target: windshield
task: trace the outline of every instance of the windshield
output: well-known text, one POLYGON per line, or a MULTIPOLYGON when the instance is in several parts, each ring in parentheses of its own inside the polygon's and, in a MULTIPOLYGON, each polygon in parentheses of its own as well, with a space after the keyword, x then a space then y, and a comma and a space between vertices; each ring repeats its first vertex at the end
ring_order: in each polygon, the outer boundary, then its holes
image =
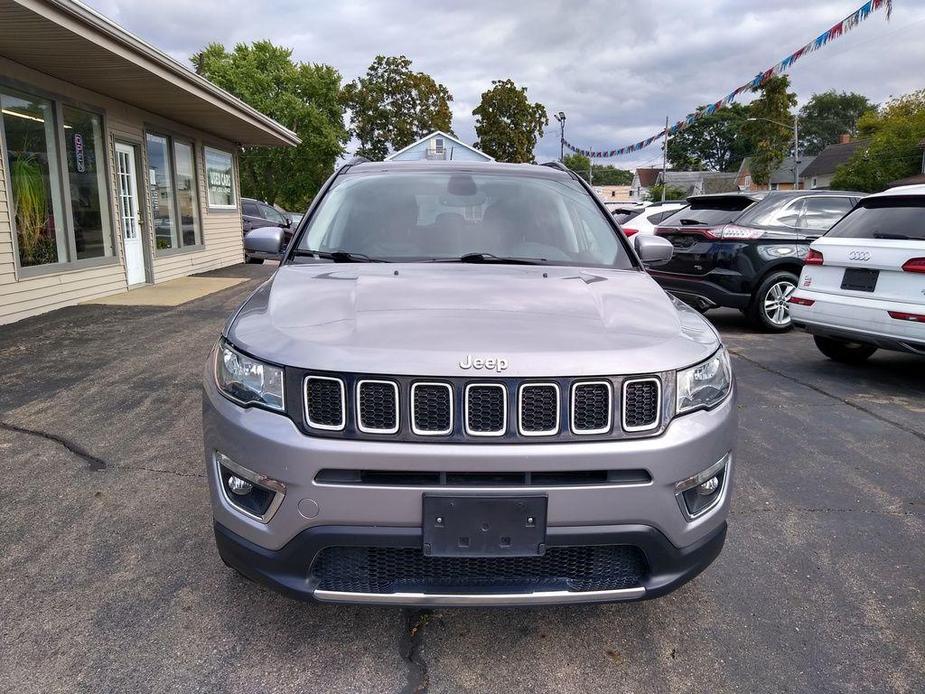
POLYGON ((728 197, 693 199, 689 207, 683 208, 661 221, 661 226, 680 226, 701 225, 712 226, 730 223, 738 217, 742 211, 754 204, 753 200, 744 196, 732 196, 728 197))
POLYGON ((570 180, 557 180, 519 175, 441 171, 385 173, 341 177, 325 196, 298 243, 295 253, 338 253, 396 262, 445 260, 451 261, 475 254, 499 262, 509 258, 558 265, 603 266, 630 269, 634 265, 612 226, 581 184, 570 180))
POLYGON ((859 207, 845 217, 830 230, 827 236, 831 237, 912 240, 925 241, 925 198, 917 197, 898 197, 873 198, 861 202, 859 207))

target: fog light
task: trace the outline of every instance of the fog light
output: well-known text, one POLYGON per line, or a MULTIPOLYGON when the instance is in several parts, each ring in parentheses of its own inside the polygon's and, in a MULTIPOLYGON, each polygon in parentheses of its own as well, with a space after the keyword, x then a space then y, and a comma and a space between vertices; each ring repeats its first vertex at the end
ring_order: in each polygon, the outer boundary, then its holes
POLYGON ((270 520, 282 502, 286 490, 285 485, 278 481, 245 468, 220 452, 216 452, 215 457, 222 494, 227 503, 246 516, 264 523, 270 520))
POLYGON ((719 486, 719 482, 718 477, 714 476, 697 487, 697 493, 704 496, 708 496, 714 493, 719 486))
POLYGON ((722 498, 726 480, 731 462, 731 452, 710 467, 694 476, 678 482, 675 486, 676 496, 681 511, 687 520, 691 521, 704 514, 720 502, 722 498))
POLYGON ((229 477, 227 484, 230 491, 236 495, 242 496, 252 492, 253 486, 250 482, 233 475, 229 477))

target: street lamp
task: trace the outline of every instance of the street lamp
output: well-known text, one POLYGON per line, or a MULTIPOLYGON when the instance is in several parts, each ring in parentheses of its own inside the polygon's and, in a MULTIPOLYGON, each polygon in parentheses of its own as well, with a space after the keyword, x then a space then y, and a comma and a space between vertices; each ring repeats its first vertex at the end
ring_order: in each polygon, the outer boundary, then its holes
POLYGON ((565 143, 564 134, 566 115, 562 110, 558 114, 554 114, 554 118, 560 123, 560 162, 564 161, 564 147, 565 143))
POLYGON ((750 117, 745 120, 750 121, 754 121, 763 120, 781 127, 787 128, 792 130, 794 134, 794 165, 793 169, 794 179, 794 190, 799 189, 799 139, 798 116, 795 112, 793 119, 793 125, 791 125, 771 119, 762 117, 750 117))

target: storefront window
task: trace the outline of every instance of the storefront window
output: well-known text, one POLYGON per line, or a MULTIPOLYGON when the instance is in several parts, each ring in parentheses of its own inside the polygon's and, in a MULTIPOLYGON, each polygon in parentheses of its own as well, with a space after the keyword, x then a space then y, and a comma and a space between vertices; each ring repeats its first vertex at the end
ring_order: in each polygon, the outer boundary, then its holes
POLYGON ((111 254, 111 240, 108 208, 105 193, 106 187, 102 130, 100 116, 69 106, 63 107, 65 145, 76 258, 81 259, 107 256, 111 254))
POLYGON ((233 154, 207 147, 205 147, 206 180, 208 195, 208 203, 210 208, 220 208, 232 209, 236 207, 233 178, 233 154))
POLYGON ((183 246, 189 246, 198 244, 198 199, 197 195, 193 149, 188 143, 174 142, 174 150, 176 190, 180 221, 181 237, 183 246))
POLYGON ((68 245, 61 200, 59 159, 56 155, 56 142, 53 104, 48 100, 32 97, 22 97, 7 93, 0 93, 0 111, 2 115, 3 135, 10 181, 11 205, 14 215, 20 266, 28 267, 68 261, 68 245))
POLYGON ((154 226, 156 247, 159 250, 171 249, 180 247, 177 228, 174 193, 171 172, 170 152, 167 138, 159 135, 147 134, 146 139, 147 145, 149 201, 151 206, 152 221, 154 226))

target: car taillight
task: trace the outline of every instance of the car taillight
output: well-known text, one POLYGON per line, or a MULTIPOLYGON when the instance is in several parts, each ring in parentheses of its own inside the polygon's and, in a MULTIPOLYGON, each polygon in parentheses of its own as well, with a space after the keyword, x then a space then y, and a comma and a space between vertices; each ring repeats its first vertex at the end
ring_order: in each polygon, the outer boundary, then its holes
POLYGON ((822 253, 813 249, 810 249, 804 261, 805 264, 810 265, 824 265, 824 258, 822 253))
POLYGON ((762 230, 732 224, 726 224, 718 230, 718 237, 724 239, 754 239, 761 238, 766 233, 762 230))
POLYGON ((638 233, 638 230, 633 228, 623 227, 623 231, 626 237, 628 238, 638 233))
POLYGON ((815 304, 815 300, 807 299, 800 297, 795 296, 791 296, 788 301, 788 303, 800 305, 805 306, 811 306, 815 304))
POLYGON ((904 312, 892 311, 888 311, 890 317, 894 319, 915 322, 920 322, 925 323, 925 314, 916 314, 904 312))
POLYGON ((902 265, 902 270, 906 272, 921 273, 925 273, 925 258, 911 258, 902 265))

